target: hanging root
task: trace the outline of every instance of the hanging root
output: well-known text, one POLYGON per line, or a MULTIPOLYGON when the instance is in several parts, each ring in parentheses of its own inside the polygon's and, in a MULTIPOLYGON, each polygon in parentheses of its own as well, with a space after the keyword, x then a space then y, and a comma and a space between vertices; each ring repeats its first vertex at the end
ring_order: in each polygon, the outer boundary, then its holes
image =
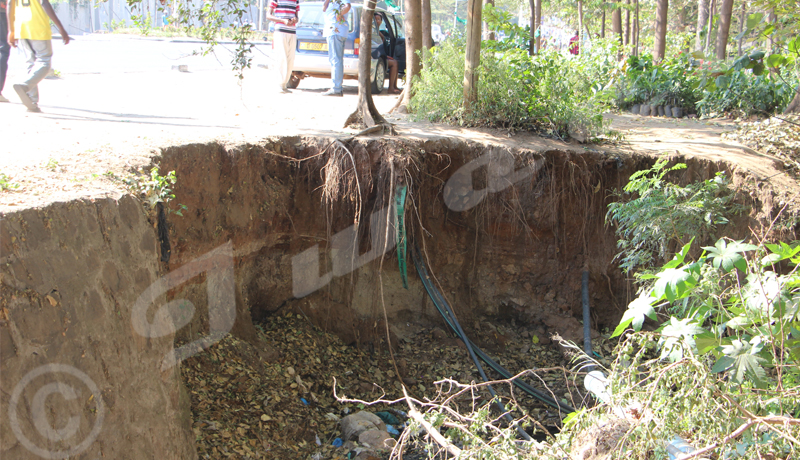
POLYGON ((322 197, 324 202, 330 206, 335 202, 343 198, 353 202, 360 203, 360 198, 361 192, 355 158, 345 144, 340 141, 336 140, 329 146, 332 150, 325 165, 322 169, 324 183, 322 187, 322 197))

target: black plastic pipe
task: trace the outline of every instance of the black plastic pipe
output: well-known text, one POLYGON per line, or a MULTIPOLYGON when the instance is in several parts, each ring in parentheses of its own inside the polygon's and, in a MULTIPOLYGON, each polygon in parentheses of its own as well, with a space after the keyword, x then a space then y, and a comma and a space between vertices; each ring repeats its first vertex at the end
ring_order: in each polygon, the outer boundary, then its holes
MULTIPOLYGON (((471 346, 477 356, 496 372, 506 379, 511 379, 515 376, 496 362, 466 337, 460 333, 445 310, 443 306, 448 304, 436 287, 432 285, 431 280, 427 272, 426 266, 422 260, 418 247, 414 244, 412 247, 412 258, 418 273, 428 294, 434 305, 450 328, 465 344, 471 346)), ((567 413, 575 412, 575 409, 567 404, 561 402, 554 399, 517 378, 512 380, 515 385, 530 395, 551 406, 567 413)))
MULTIPOLYGON (((592 355, 591 333, 590 322, 589 289, 588 290, 589 273, 588 269, 584 269, 582 276, 582 298, 583 318, 584 340, 584 351, 591 359, 592 355)), ((590 371, 594 369, 594 366, 589 366, 587 370, 590 371)))

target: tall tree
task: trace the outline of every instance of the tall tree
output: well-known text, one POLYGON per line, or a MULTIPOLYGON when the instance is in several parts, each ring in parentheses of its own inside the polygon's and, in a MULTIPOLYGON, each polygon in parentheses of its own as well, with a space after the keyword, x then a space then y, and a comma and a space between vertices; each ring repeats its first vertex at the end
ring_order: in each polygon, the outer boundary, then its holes
POLYGON ((703 42, 702 31, 706 28, 709 11, 709 0, 698 0, 698 17, 696 29, 695 50, 701 50, 703 46, 703 42))
POLYGON ((600 34, 601 38, 605 38, 606 36, 606 16, 605 3, 603 3, 601 7, 601 30, 600 34))
POLYGON ((714 13, 716 4, 716 0, 710 0, 710 3, 708 13, 707 29, 706 30, 705 44, 703 48, 703 53, 708 49, 710 45, 710 41, 712 34, 712 30, 714 19, 714 13))
MULTIPOLYGON (((489 30, 488 23, 484 22, 483 21, 484 33, 484 39, 493 41, 496 39, 495 34, 493 30, 489 30)), ((486 5, 491 5, 493 8, 495 5, 495 0, 486 0, 486 5)))
MULTIPOLYGON (((625 24, 624 41, 623 45, 629 45, 631 37, 631 12, 629 7, 625 11, 625 24)), ((626 4, 629 6, 631 3, 631 0, 626 0, 626 4)))
POLYGON ((535 50, 538 54, 541 50, 542 36, 542 0, 534 0, 534 10, 536 18, 535 23, 536 30, 535 39, 535 50))
POLYGON ((421 16, 422 38, 422 45, 426 51, 433 47, 432 28, 431 5, 431 0, 421 0, 421 16))
POLYGON ((742 46, 744 38, 744 34, 743 34, 745 22, 746 14, 746 10, 747 4, 744 0, 742 3, 740 15, 739 19, 738 44, 738 51, 737 55, 740 56, 742 55, 742 46))
POLYGON ((622 25, 621 10, 619 5, 621 0, 615 0, 615 4, 614 8, 612 12, 612 31, 615 35, 621 45, 623 44, 623 40, 622 36, 623 32, 622 29, 622 25))
POLYGON ((640 23, 640 11, 639 0, 635 0, 634 31, 633 29, 634 36, 634 41, 633 54, 638 57, 639 53, 639 45, 640 23))
POLYGON ((582 37, 582 33, 584 21, 583 6, 583 0, 578 0, 578 33, 579 39, 578 41, 579 45, 579 49, 583 50, 583 45, 581 37, 582 37))
MULTIPOLYGON (((769 24, 775 25, 777 20, 777 16, 776 14, 775 7, 772 7, 769 12, 768 19, 769 24)), ((770 34, 768 41, 768 54, 772 53, 775 45, 774 34, 770 34)))
POLYGON ((726 54, 733 7, 733 0, 722 0, 719 18, 719 30, 717 34, 716 51, 716 58, 723 61, 726 57, 726 54))
POLYGON ((359 86, 357 106, 356 110, 348 116, 344 126, 357 125, 363 125, 370 127, 380 124, 386 125, 386 121, 378 111, 374 104, 371 92, 371 82, 372 78, 371 65, 371 50, 374 9, 376 5, 376 0, 366 0, 360 19, 359 71, 358 82, 359 86))
POLYGON ((668 16, 669 0, 657 0, 656 16, 655 39, 654 50, 653 54, 656 61, 660 61, 665 57, 666 42, 667 22, 668 16))
POLYGON ((406 78, 402 104, 401 105, 407 112, 409 105, 413 90, 413 84, 414 78, 418 76, 420 72, 421 66, 420 58, 418 52, 422 47, 421 0, 405 0, 405 21, 404 21, 406 36, 406 78))
POLYGON ((470 110, 472 105, 477 101, 477 70, 480 60, 481 32, 482 0, 468 0, 468 7, 466 45, 465 66, 463 85, 464 107, 466 111, 470 110))
POLYGON ((531 13, 529 32, 530 34, 528 54, 532 56, 535 54, 536 50, 535 34, 536 28, 536 15, 535 0, 529 0, 529 2, 531 13))

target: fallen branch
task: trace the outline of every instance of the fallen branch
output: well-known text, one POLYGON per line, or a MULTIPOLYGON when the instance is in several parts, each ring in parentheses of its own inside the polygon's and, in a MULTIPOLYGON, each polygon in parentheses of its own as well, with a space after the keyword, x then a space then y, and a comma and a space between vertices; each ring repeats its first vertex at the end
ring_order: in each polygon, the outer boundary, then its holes
POLYGON ((420 424, 431 437, 435 441, 441 446, 446 449, 449 454, 455 457, 459 456, 462 450, 453 445, 443 436, 438 431, 438 430, 425 420, 421 413, 417 411, 407 394, 405 386, 403 386, 403 392, 409 408, 408 416, 420 424))
MULTIPOLYGON (((720 395, 725 399, 729 401, 750 418, 721 441, 717 442, 691 453, 677 457, 677 460, 689 460, 697 457, 728 443, 742 434, 753 425, 762 423, 768 426, 773 425, 800 425, 800 419, 793 418, 782 416, 774 416, 760 417, 753 414, 747 410, 727 395, 720 395)), ((794 437, 787 438, 794 443, 799 443, 794 437)), ((779 432, 779 434, 785 437, 784 434, 779 432)))

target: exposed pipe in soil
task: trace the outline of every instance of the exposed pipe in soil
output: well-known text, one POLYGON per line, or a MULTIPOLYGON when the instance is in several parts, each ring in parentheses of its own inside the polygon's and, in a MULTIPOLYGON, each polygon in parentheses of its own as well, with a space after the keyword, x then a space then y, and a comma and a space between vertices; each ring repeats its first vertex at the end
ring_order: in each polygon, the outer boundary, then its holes
MULTIPOLYGON (((469 343, 473 348, 477 356, 491 367, 495 371, 506 379, 512 379, 513 375, 483 352, 480 348, 476 346, 465 336, 459 334, 451 319, 443 309, 442 305, 448 305, 439 292, 432 284, 424 263, 421 259, 418 247, 414 243, 412 246, 412 259, 425 289, 435 306, 446 322, 465 344, 469 343)), ((548 396, 518 378, 511 381, 518 387, 533 397, 553 407, 568 413, 575 412, 575 410, 572 406, 558 401, 548 396)))
MULTIPOLYGON (((589 294, 588 289, 589 273, 588 269, 584 269, 582 273, 582 296, 584 340, 584 351, 591 359, 592 353, 591 334, 590 323, 591 325, 590 317, 589 294)), ((588 371, 594 370, 594 366, 589 366, 588 371)))
POLYGON ((171 246, 169 240, 169 234, 168 225, 166 219, 166 213, 164 209, 164 204, 161 202, 157 202, 157 233, 160 244, 161 256, 161 261, 165 263, 169 263, 171 255, 171 246))

